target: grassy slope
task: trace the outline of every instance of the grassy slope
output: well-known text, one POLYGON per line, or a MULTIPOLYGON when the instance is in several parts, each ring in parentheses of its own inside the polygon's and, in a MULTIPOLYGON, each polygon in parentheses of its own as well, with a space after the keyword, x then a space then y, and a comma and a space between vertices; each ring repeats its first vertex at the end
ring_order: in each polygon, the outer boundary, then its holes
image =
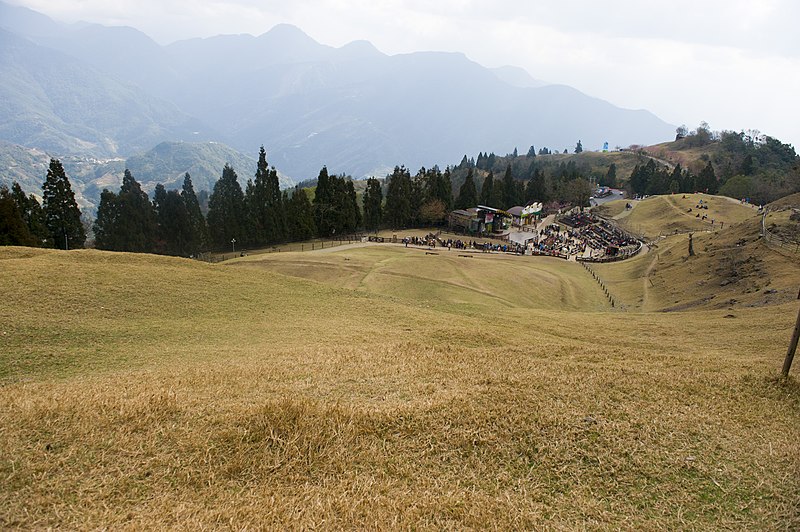
MULTIPOLYGON (((758 217, 757 210, 749 206, 740 205, 737 201, 720 196, 711 196, 704 194, 675 194, 677 195, 655 196, 638 202, 629 215, 619 219, 619 223, 623 228, 648 238, 652 238, 677 232, 698 231, 705 231, 719 228, 721 224, 729 225, 758 217), (701 210, 696 208, 701 198, 710 208, 701 210), (709 218, 704 222, 701 218, 704 214, 709 218), (714 226, 709 222, 714 219, 714 226), (695 215, 700 214, 700 218, 695 215)), ((612 216, 616 212, 618 205, 610 206, 612 216)))
MULTIPOLYGON (((0 249, 0 289, 3 293, 0 407, 0 522, 3 527, 44 528, 249 526, 523 528, 545 525, 568 528, 793 528, 800 527, 798 465, 800 433, 800 393, 796 381, 774 381, 797 309, 795 301, 777 300, 772 305, 656 313, 563 310, 549 291, 537 296, 526 284, 545 284, 557 270, 549 261, 432 256, 387 246, 322 253, 261 256, 216 267, 184 260, 121 254, 0 249), (491 271, 502 279, 484 286, 491 271), (443 298, 418 297, 428 291, 443 298)), ((796 283, 798 264, 779 263, 768 271, 773 285, 796 283)), ((725 232, 698 236, 698 263, 724 244, 725 232)), ((567 269, 562 284, 588 292, 578 270, 567 269)), ((681 258, 663 255, 668 239, 658 249, 673 268, 684 268, 681 258)), ((574 293, 568 307, 597 296, 574 293)), ((635 261, 603 267, 637 269, 635 261)))

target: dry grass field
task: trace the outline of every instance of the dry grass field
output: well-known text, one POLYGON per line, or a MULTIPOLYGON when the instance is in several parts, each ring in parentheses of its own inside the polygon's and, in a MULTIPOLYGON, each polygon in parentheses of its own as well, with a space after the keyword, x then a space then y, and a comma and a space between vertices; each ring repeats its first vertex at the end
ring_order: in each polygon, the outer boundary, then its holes
POLYGON ((581 266, 552 259, 478 254, 472 258, 387 244, 319 252, 266 254, 211 265, 180 259, 120 253, 0 248, 0 528, 9 529, 321 528, 326 529, 749 529, 796 530, 800 525, 800 390, 796 377, 777 379, 796 313, 800 264, 759 244, 752 220, 746 219, 716 233, 695 234, 696 257, 686 258, 686 235, 671 236, 635 260, 593 267, 622 304, 612 309, 594 280, 581 266), (737 277, 723 269, 729 247, 743 250, 737 277))
MULTIPOLYGON (((677 195, 654 196, 638 202, 627 216, 618 218, 622 227, 636 234, 649 238, 689 231, 708 231, 758 217, 757 209, 726 197, 701 194, 675 194, 677 195), (700 199, 707 205, 708 209, 697 209, 700 199), (703 215, 707 216, 707 220, 702 220, 703 215), (710 220, 714 220, 713 226, 710 220)), ((610 216, 618 215, 619 203, 609 202, 613 204, 607 208, 610 216)))

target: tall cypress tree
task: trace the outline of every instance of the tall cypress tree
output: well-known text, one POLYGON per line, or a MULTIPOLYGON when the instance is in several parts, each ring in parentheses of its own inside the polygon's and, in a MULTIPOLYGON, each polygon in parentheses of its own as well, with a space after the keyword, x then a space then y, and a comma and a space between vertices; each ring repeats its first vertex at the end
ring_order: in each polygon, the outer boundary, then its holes
POLYGON ((475 207, 478 202, 477 192, 473 176, 473 169, 470 168, 464 182, 460 188, 458 196, 455 203, 455 209, 466 209, 475 207))
POLYGON ((411 181, 410 211, 411 217, 409 223, 412 226, 419 226, 421 223, 420 211, 426 200, 425 180, 425 170, 423 167, 411 181))
POLYGON ((267 162, 265 149, 261 145, 254 182, 248 181, 246 196, 247 209, 250 219, 253 244, 260 245, 282 241, 286 235, 285 209, 277 172, 274 167, 270 168, 267 162))
POLYGON ((36 240, 29 230, 17 203, 7 188, 3 185, 0 189, 0 245, 27 246, 37 246, 36 240))
POLYGON ((368 230, 375 230, 380 227, 382 219, 382 208, 383 196, 380 182, 374 177, 367 179, 367 187, 363 197, 364 226, 368 230))
MULTIPOLYGON (((279 177, 274 166, 270 167, 267 175, 266 186, 267 211, 269 219, 269 225, 268 238, 269 242, 274 242, 283 241, 286 237, 286 219, 285 206, 283 200, 283 195, 280 189, 279 177)), ((262 145, 261 151, 266 156, 262 145)), ((261 160, 261 152, 258 159, 261 160)))
POLYGON ((49 247, 53 245, 52 238, 45 224, 44 213, 36 197, 32 194, 26 196, 20 185, 16 182, 12 182, 11 195, 15 202, 29 231, 36 241, 36 246, 49 247))
POLYGON ((158 184, 154 193, 154 206, 158 223, 158 244, 156 249, 158 253, 180 256, 187 256, 192 253, 189 247, 192 236, 192 230, 187 208, 184 200, 177 190, 166 191, 162 184, 158 184))
POLYGON ((616 163, 611 163, 609 166, 606 174, 603 181, 603 185, 612 188, 616 188, 617 184, 616 167, 616 163))
POLYGON ((488 174, 485 178, 481 189, 479 201, 481 205, 492 207, 491 203, 492 203, 494 196, 494 179, 493 172, 490 170, 488 174))
POLYGON ((333 204, 333 199, 334 193, 332 180, 328 174, 327 167, 323 167, 318 176, 316 189, 313 204, 314 219, 317 232, 320 237, 328 237, 335 231, 337 223, 335 219, 337 216, 333 204))
POLYGON ((503 194, 502 209, 508 209, 512 207, 517 206, 521 199, 517 195, 517 187, 514 178, 513 178, 511 165, 509 164, 506 170, 503 181, 503 194))
POLYGON ((546 202, 549 198, 546 193, 545 180, 543 172, 537 168, 534 168, 531 177, 526 186, 525 193, 525 203, 538 202, 546 202))
POLYGON ((117 197, 118 209, 118 214, 116 230, 120 245, 121 251, 148 253, 153 251, 157 234, 157 224, 155 212, 147 194, 143 190, 130 171, 126 169, 123 176, 122 185, 117 197))
POLYGON ((719 186, 714 169, 711 162, 709 161, 705 168, 699 174, 696 181, 699 189, 708 193, 709 194, 716 194, 719 186))
POLYGON ((96 219, 93 226, 93 230, 95 235, 95 245, 97 249, 117 251, 123 250, 118 233, 119 206, 117 194, 106 189, 104 189, 101 194, 96 219))
POLYGON ((314 214, 312 206, 304 189, 297 186, 289 199, 287 203, 287 220, 290 222, 288 228, 289 232, 288 237, 295 241, 307 240, 313 237, 316 232, 314 224, 314 214))
POLYGON ((221 178, 215 183, 213 191, 209 199, 209 208, 207 220, 211 243, 218 249, 226 249, 231 246, 234 239, 238 242, 242 242, 245 237, 244 218, 244 195, 235 172, 227 163, 223 169, 221 178))
POLYGON ((190 175, 187 171, 184 177, 184 180, 181 195, 187 210, 187 214, 190 226, 190 234, 187 249, 190 254, 195 254, 205 249, 207 244, 207 231, 205 218, 203 216, 198 199, 195 193, 190 175))
POLYGON ((359 207, 357 199, 357 194, 352 179, 347 179, 346 188, 348 210, 352 212, 352 226, 348 232, 353 232, 362 226, 362 214, 359 207))
POLYGON ((411 205, 412 186, 410 173, 403 167, 395 167, 394 171, 388 178, 388 185, 384 215, 387 225, 393 228, 401 228, 409 226, 412 218, 411 205))
POLYGON ((81 213, 78 207, 70 184, 62 165, 58 159, 51 159, 43 187, 43 209, 45 224, 49 233, 52 235, 54 247, 61 249, 83 248, 86 238, 86 234, 81 219, 81 213))

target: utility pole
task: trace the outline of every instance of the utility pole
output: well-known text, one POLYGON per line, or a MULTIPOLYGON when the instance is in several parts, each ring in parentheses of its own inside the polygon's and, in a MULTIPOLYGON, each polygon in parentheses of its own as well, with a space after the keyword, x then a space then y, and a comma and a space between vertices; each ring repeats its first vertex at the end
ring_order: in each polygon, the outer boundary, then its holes
POLYGON ((235 247, 236 239, 234 238, 233 237, 231 241, 232 245, 232 251, 235 255, 235 247))
MULTIPOLYGON (((787 353, 783 367, 782 372, 783 377, 788 377, 788 376, 792 363, 800 338, 800 309, 798 315, 793 334, 787 353)), ((800 300, 800 290, 798 293, 798 300, 800 300)))

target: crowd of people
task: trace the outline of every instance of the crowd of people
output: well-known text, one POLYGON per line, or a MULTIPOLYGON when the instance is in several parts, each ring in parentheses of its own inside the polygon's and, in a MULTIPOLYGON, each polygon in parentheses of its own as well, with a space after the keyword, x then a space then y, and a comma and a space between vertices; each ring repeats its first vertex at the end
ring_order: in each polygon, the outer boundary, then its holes
POLYGON ((573 231, 568 230, 562 231, 558 224, 551 224, 539 230, 535 238, 528 240, 527 247, 531 254, 552 256, 556 256, 567 259, 571 255, 585 250, 581 241, 577 238, 577 234, 573 231))
POLYGON ((525 246, 511 242, 502 244, 494 242, 480 242, 476 240, 446 239, 441 239, 438 234, 430 233, 423 237, 412 236, 403 238, 402 241, 406 248, 410 245, 432 248, 443 248, 461 250, 468 250, 486 252, 496 252, 520 254, 524 254, 525 250, 525 246))
POLYGON ((513 242, 502 243, 452 238, 442 239, 439 233, 430 233, 423 237, 411 236, 401 239, 405 246, 422 246, 430 248, 442 248, 471 251, 512 253, 522 255, 539 255, 552 256, 568 259, 574 256, 580 260, 609 260, 634 254, 640 247, 641 243, 611 223, 588 212, 573 212, 559 219, 560 224, 554 223, 533 230, 533 236, 527 239, 524 244, 513 242))
POLYGON ((529 241, 528 246, 532 253, 552 255, 567 258, 574 256, 584 259, 613 256, 631 253, 638 248, 639 242, 622 231, 612 224, 590 213, 582 212, 574 212, 563 217, 558 222, 568 227, 564 230, 559 224, 552 224, 540 230, 535 238, 529 241))

